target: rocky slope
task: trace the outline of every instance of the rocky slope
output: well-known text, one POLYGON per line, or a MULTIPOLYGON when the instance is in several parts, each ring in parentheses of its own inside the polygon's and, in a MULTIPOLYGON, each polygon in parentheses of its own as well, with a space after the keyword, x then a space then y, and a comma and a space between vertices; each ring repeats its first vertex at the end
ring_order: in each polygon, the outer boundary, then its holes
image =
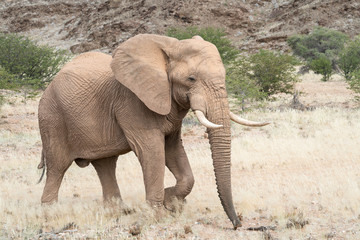
POLYGON ((14 32, 28 35, 44 43, 62 48, 69 49, 75 53, 98 49, 105 52, 110 52, 120 43, 132 36, 141 33, 148 33, 165 34, 168 28, 174 26, 212 26, 224 28, 236 46, 246 51, 254 51, 260 48, 286 50, 286 40, 288 36, 297 33, 309 33, 314 26, 322 26, 339 30, 353 36, 359 34, 360 24, 360 2, 356 0, 234 0, 204 0, 200 1, 190 0, 107 0, 98 0, 94 1, 82 0, 71 1, 67 0, 29 0, 25 1, 15 0, 6 0, 1 2, 0 9, 0 32, 14 32))

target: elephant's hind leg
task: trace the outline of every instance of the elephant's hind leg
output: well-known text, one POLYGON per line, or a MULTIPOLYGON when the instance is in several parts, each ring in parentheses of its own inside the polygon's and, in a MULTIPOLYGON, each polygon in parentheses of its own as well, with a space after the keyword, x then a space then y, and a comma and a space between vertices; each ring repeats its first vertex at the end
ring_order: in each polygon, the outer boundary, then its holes
POLYGON ((57 201, 58 199, 58 194, 61 183, 63 178, 66 171, 70 166, 72 162, 68 156, 62 152, 62 154, 49 154, 45 155, 46 161, 47 174, 46 181, 41 200, 42 203, 52 203, 57 201), (52 156, 56 156, 56 158, 54 157, 52 156))
POLYGON ((102 187, 103 193, 103 197, 105 202, 109 202, 113 200, 117 200, 121 202, 122 202, 122 200, 119 188, 117 183, 116 176, 116 164, 118 156, 114 157, 112 157, 91 161, 91 163, 94 167, 99 177, 102 187))

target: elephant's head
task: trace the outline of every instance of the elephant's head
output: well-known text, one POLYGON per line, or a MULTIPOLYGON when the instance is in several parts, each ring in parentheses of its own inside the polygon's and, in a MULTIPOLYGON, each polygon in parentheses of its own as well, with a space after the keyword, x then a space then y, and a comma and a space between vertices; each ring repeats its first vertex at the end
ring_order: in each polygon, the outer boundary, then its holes
POLYGON ((225 84, 225 70, 217 48, 212 44, 197 36, 190 39, 180 41, 173 38, 148 34, 134 37, 125 42, 117 48, 113 55, 111 66, 117 80, 132 91, 151 110, 162 115, 168 115, 174 103, 181 108, 194 110, 201 123, 205 125, 208 129, 218 193, 225 212, 232 222, 235 228, 242 226, 236 213, 233 204, 231 186, 230 162, 231 158, 231 140, 230 123, 231 119, 245 125, 262 126, 267 124, 247 121, 238 117, 230 112, 225 84))

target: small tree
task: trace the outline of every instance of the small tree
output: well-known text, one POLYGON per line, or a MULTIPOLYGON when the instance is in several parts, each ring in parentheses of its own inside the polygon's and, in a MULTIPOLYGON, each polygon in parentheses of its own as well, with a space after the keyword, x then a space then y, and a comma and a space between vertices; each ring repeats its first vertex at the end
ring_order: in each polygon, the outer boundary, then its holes
POLYGON ((332 69, 336 70, 339 59, 339 54, 344 48, 344 44, 349 38, 348 36, 338 31, 320 27, 316 27, 310 34, 306 35, 295 35, 289 38, 288 41, 289 46, 291 47, 295 55, 299 56, 306 60, 307 66, 313 70, 317 73, 323 75, 322 81, 328 81, 333 73, 332 69), (329 62, 330 66, 331 69, 329 69, 329 62))
POLYGON ((344 49, 340 54, 339 63, 338 63, 340 70, 341 68, 342 73, 347 81, 350 81, 353 76, 353 74, 356 70, 360 69, 360 36, 359 36, 353 40, 349 41, 346 45, 344 49))
POLYGON ((314 71, 316 74, 320 74, 323 76, 321 80, 324 81, 328 81, 330 78, 333 72, 331 61, 323 55, 321 55, 321 56, 311 61, 310 65, 310 69, 314 71))
MULTIPOLYGON (((13 82, 15 77, 14 75, 10 74, 0 67, 0 89, 11 89, 15 86, 13 86, 13 82)), ((4 101, 4 96, 3 96, 0 91, 0 108, 4 101)))
POLYGON ((299 56, 306 60, 310 64, 313 60, 318 59, 322 54, 331 61, 333 68, 337 64, 339 53, 343 50, 345 42, 350 38, 346 35, 338 31, 320 27, 316 27, 310 34, 306 35, 295 35, 290 37, 287 42, 292 49, 295 55, 299 56))
POLYGON ((0 89, 13 89, 15 87, 16 77, 15 75, 11 74, 6 71, 0 66, 0 89))
POLYGON ((46 86, 60 69, 61 67, 70 57, 64 50, 60 50, 47 46, 40 45, 26 37, 13 34, 0 34, 0 65, 5 72, 12 75, 12 78, 7 82, 14 88, 19 89, 23 89, 25 99, 34 92, 32 90, 44 89, 46 86))
MULTIPOLYGON (((350 89, 352 89, 355 93, 360 94, 360 69, 358 69, 350 74, 352 75, 349 82, 350 89)), ((355 97, 357 98, 355 99, 360 100, 360 96, 359 95, 355 97)))
POLYGON ((264 93, 267 98, 275 94, 280 93, 292 93, 294 88, 295 84, 298 80, 295 73, 295 66, 299 64, 299 62, 296 58, 292 56, 287 54, 283 54, 267 50, 260 50, 259 53, 255 54, 250 57, 250 61, 251 65, 250 70, 250 78, 256 81, 257 85, 260 86, 261 92, 264 93))
POLYGON ((254 78, 252 78, 250 73, 251 71, 251 64, 248 58, 241 56, 235 61, 227 68, 227 76, 226 80, 227 86, 227 91, 235 97, 241 104, 242 109, 245 110, 246 103, 251 102, 265 98, 266 96, 261 90, 261 88, 254 78))

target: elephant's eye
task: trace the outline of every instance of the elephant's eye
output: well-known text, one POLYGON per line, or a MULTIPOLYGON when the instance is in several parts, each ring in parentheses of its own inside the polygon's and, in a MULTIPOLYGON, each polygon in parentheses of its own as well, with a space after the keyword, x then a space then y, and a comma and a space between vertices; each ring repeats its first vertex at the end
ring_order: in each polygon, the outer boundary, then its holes
POLYGON ((193 77, 188 77, 188 80, 192 82, 196 81, 197 80, 193 77))

